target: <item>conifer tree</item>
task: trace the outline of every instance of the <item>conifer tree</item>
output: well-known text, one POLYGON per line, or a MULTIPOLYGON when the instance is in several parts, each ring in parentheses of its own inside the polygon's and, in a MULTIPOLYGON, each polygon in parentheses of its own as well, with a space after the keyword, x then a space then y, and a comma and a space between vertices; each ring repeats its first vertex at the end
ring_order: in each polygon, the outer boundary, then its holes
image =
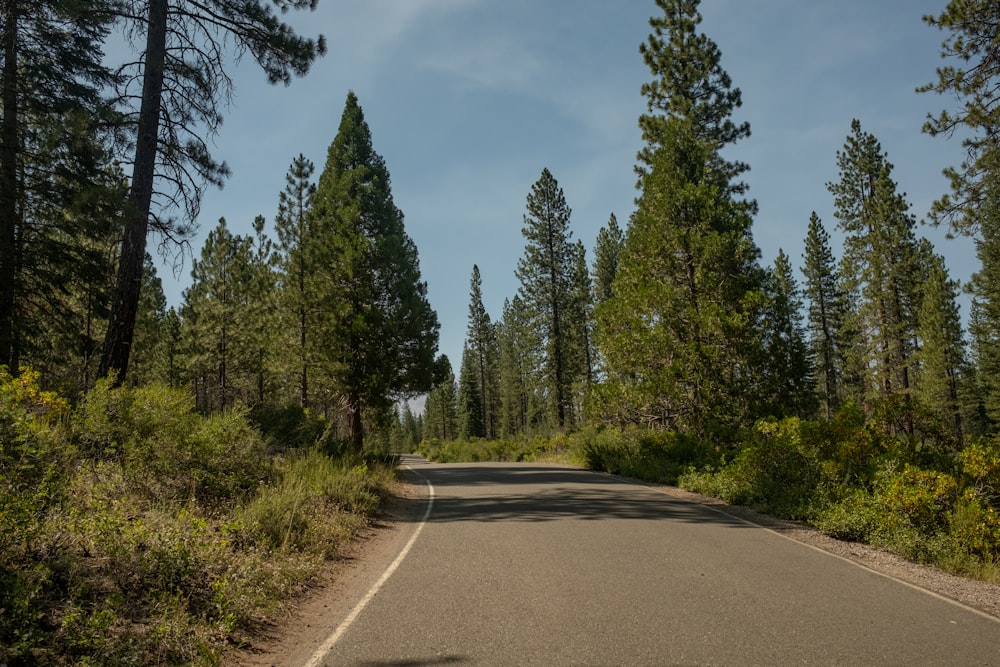
POLYGON ((347 99, 338 132, 329 149, 325 168, 319 179, 313 211, 324 242, 324 267, 319 276, 328 288, 321 301, 329 325, 323 361, 345 399, 350 418, 350 432, 353 445, 359 452, 363 445, 363 409, 385 410, 395 399, 428 391, 433 384, 438 336, 438 319, 427 300, 427 285, 421 280, 416 246, 405 231, 402 212, 393 203, 389 173, 381 156, 372 147, 371 133, 355 94, 350 92, 347 99))
POLYGON ((87 341, 79 341, 78 318, 92 323, 96 305, 106 301, 106 294, 68 293, 69 285, 103 285, 109 252, 104 242, 120 210, 119 174, 112 165, 111 136, 106 130, 118 118, 102 97, 103 90, 114 83, 114 76, 103 63, 102 45, 110 30, 115 4, 104 0, 76 3, 54 0, 31 2, 4 0, 0 4, 0 242, 0 366, 16 376, 22 363, 42 366, 56 350, 67 349, 76 357, 71 364, 86 366, 87 341))
MULTIPOLYGON (((186 236, 197 218, 205 185, 221 186, 230 170, 210 155, 209 140, 223 122, 219 106, 230 97, 232 80, 225 70, 229 62, 228 46, 233 48, 237 57, 249 53, 263 70, 269 82, 289 84, 293 75, 305 76, 315 59, 325 52, 325 41, 301 38, 261 0, 234 2, 226 0, 148 0, 133 7, 126 2, 117 6, 126 37, 140 42, 141 57, 121 67, 117 99, 129 111, 123 128, 130 136, 131 156, 126 160, 132 169, 120 247, 118 271, 100 369, 102 376, 114 371, 119 381, 124 381, 128 366, 149 227, 176 241, 186 236), (181 223, 172 214, 172 209, 181 209, 181 223)), ((315 9, 316 0, 282 0, 276 3, 282 12, 292 9, 315 9)))
POLYGON ((193 260, 191 273, 192 284, 184 293, 183 319, 188 350, 190 355, 188 369, 195 386, 196 403, 201 410, 212 410, 226 408, 235 400, 235 367, 237 341, 240 335, 237 324, 242 320, 240 288, 242 237, 231 235, 224 217, 208 235, 202 249, 200 259, 193 260))
POLYGON ((829 236, 817 214, 813 212, 810 217, 805 245, 803 273, 806 279, 805 295, 808 300, 808 314, 807 325, 813 372, 813 382, 823 414, 827 419, 831 419, 841 404, 841 389, 843 366, 842 352, 838 343, 838 336, 844 325, 846 304, 840 288, 836 263, 830 245, 829 236))
POLYGON ((478 410, 482 420, 482 436, 492 440, 497 437, 499 430, 499 405, 497 367, 498 353, 495 329, 482 301, 482 281, 478 265, 474 265, 470 287, 470 299, 466 345, 475 362, 474 370, 478 388, 477 396, 480 402, 478 410))
POLYGON ((573 351, 574 343, 581 339, 581 322, 573 317, 575 250, 569 225, 571 213, 562 190, 549 170, 543 169, 541 176, 532 187, 527 199, 527 211, 522 232, 527 241, 524 254, 518 262, 516 274, 520 282, 519 295, 528 311, 542 347, 542 373, 553 425, 561 430, 572 423, 572 385, 582 374, 580 359, 573 351))
POLYGON ((767 398, 752 396, 763 372, 760 323, 765 302, 764 273, 758 265, 759 253, 750 231, 755 203, 739 199, 747 188, 735 179, 749 168, 744 164, 727 161, 720 151, 749 134, 749 124, 733 122, 732 114, 741 104, 741 96, 721 66, 721 53, 714 42, 696 30, 701 21, 697 0, 656 0, 664 15, 650 20, 654 32, 640 49, 654 79, 642 88, 649 113, 639 118, 645 144, 639 155, 641 198, 630 222, 613 288, 614 297, 604 302, 597 310, 598 348, 606 374, 602 395, 602 417, 618 421, 691 431, 709 437, 725 437, 754 418, 752 403, 760 403, 767 398))
POLYGON ((463 350, 463 359, 460 369, 458 385, 458 434, 461 439, 484 438, 486 433, 484 423, 483 402, 480 392, 478 369, 478 357, 467 345, 463 350))
POLYGON ((170 332, 167 328, 167 301, 152 258, 147 253, 146 265, 143 275, 145 283, 142 287, 139 313, 137 318, 134 345, 132 369, 128 382, 133 386, 140 386, 154 382, 168 382, 168 372, 167 348, 170 332))
POLYGON ((447 356, 443 355, 437 361, 440 368, 438 380, 427 396, 425 403, 423 426, 423 437, 428 438, 434 438, 444 441, 455 440, 458 436, 458 432, 456 384, 451 364, 447 356))
POLYGON ((275 227, 278 238, 278 256, 279 270, 283 275, 282 288, 279 296, 280 308, 292 334, 287 351, 293 358, 290 364, 298 380, 298 402, 302 408, 309 407, 309 372, 317 357, 314 348, 321 343, 318 319, 318 286, 315 285, 322 241, 316 231, 310 214, 316 189, 311 179, 315 169, 314 164, 301 153, 292 163, 286 175, 286 186, 279 196, 278 214, 275 220, 275 227))
POLYGON ((530 315, 523 301, 518 295, 511 300, 505 300, 502 318, 498 327, 498 335, 500 366, 501 436, 506 438, 527 433, 541 422, 542 403, 541 393, 538 389, 538 370, 541 366, 541 346, 537 338, 538 332, 532 327, 530 315))
POLYGON ((579 369, 577 379, 578 388, 575 392, 577 400, 574 409, 575 416, 582 415, 582 404, 587 391, 594 380, 595 354, 593 340, 594 319, 593 300, 593 286, 587 264, 585 248, 581 240, 577 240, 573 253, 573 274, 572 279, 573 289, 570 305, 570 323, 572 330, 576 332, 576 345, 570 347, 575 351, 576 365, 579 369))
POLYGON ((943 257, 931 252, 926 276, 923 282, 922 297, 919 313, 918 335, 920 346, 917 356, 920 369, 916 392, 925 405, 941 413, 948 422, 957 443, 961 443, 963 434, 961 388, 963 370, 966 364, 963 333, 957 300, 959 283, 949 277, 943 257))
POLYGON ((761 395, 768 398, 767 413, 776 416, 788 416, 809 417, 815 410, 814 389, 811 381, 812 367, 805 336, 801 313, 802 305, 800 290, 794 276, 789 257, 780 249, 769 277, 769 303, 765 315, 766 322, 763 350, 766 356, 763 366, 768 369, 765 386, 761 388, 761 395))
POLYGON ((995 94, 1000 78, 1000 7, 992 0, 951 0, 940 15, 923 17, 927 24, 949 33, 941 48, 941 57, 953 63, 937 69, 937 81, 920 87, 917 91, 944 94, 962 103, 957 110, 946 110, 935 116, 929 114, 923 129, 929 135, 951 137, 957 131, 964 136, 963 143, 966 157, 958 168, 950 167, 944 171, 952 191, 933 204, 931 212, 931 221, 948 223, 953 231, 976 236, 981 223, 980 212, 990 196, 988 191, 1000 177, 997 168, 1000 163, 1000 142, 996 129, 1000 124, 1000 98, 995 94))
POLYGON ((646 43, 640 45, 640 53, 655 79, 643 85, 642 94, 646 97, 648 113, 640 116, 639 123, 645 145, 639 152, 640 165, 637 169, 641 176, 653 165, 656 151, 663 145, 667 118, 687 120, 697 140, 708 143, 713 170, 719 172, 722 183, 733 192, 745 192, 745 186, 732 180, 749 169, 747 164, 723 160, 719 150, 750 135, 749 122, 735 123, 731 116, 742 104, 741 91, 733 87, 731 79, 721 65, 721 53, 715 42, 697 30, 702 20, 698 8, 701 0, 656 0, 657 7, 663 11, 663 16, 652 17, 649 22, 653 30, 646 43))
MULTIPOLYGON (((867 334, 869 344, 868 365, 874 374, 872 379, 879 398, 886 398, 898 393, 908 404, 911 387, 911 368, 918 308, 918 255, 914 231, 915 221, 903 196, 897 192, 892 176, 892 168, 875 137, 863 131, 859 121, 855 120, 843 150, 836 153, 841 180, 827 185, 835 200, 835 211, 839 228, 846 233, 844 260, 860 293, 859 309, 860 325, 867 334)), ((903 414, 903 428, 908 431, 912 429, 911 417, 903 414)))
POLYGON ((759 334, 754 329, 765 301, 757 248, 749 235, 750 219, 746 208, 719 185, 714 144, 698 138, 688 121, 673 117, 667 121, 651 171, 645 178, 638 208, 631 221, 614 286, 615 296, 598 307, 598 346, 607 372, 605 415, 614 420, 694 432, 703 435, 728 433, 755 418, 747 402, 763 371, 759 334))
POLYGON ((275 270, 276 256, 273 243, 265 232, 266 219, 262 216, 257 216, 253 223, 254 236, 246 239, 247 248, 245 285, 245 316, 241 324, 246 331, 247 347, 247 370, 253 376, 255 392, 247 400, 253 405, 262 405, 274 396, 277 385, 278 373, 277 353, 279 333, 285 329, 285 324, 280 314, 275 318, 278 276, 275 270))
POLYGON ((613 284, 617 273, 624 241, 624 235, 617 222, 615 215, 611 214, 608 225, 599 230, 594 249, 593 284, 594 301, 595 305, 599 305, 614 295, 613 284))
POLYGON ((979 228, 975 243, 977 256, 980 262, 980 268, 972 277, 969 288, 973 298, 973 316, 970 320, 970 331, 979 387, 985 412, 991 422, 991 431, 1000 423, 1000 179, 991 179, 984 184, 983 200, 977 213, 979 228))

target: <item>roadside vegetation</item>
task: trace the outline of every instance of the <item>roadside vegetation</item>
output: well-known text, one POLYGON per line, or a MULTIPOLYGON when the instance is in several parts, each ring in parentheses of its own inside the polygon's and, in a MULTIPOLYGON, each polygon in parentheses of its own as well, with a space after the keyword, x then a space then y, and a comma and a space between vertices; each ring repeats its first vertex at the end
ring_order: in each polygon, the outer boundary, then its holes
POLYGON ((846 407, 830 423, 793 418, 760 420, 736 444, 725 446, 676 433, 639 428, 584 430, 551 438, 485 441, 422 442, 418 452, 441 462, 478 461, 539 461, 572 463, 592 469, 651 482, 673 485, 782 518, 804 521, 835 538, 866 543, 953 573, 1000 583, 1000 438, 979 438, 959 451, 942 449, 929 441, 923 443, 893 437, 865 418, 860 410, 846 407))
POLYGON ((395 479, 393 467, 376 457, 353 454, 329 455, 346 448, 342 443, 323 439, 323 422, 295 408, 263 417, 238 408, 206 415, 196 413, 191 393, 155 386, 132 389, 102 381, 75 407, 56 394, 40 390, 37 375, 28 371, 15 378, 0 371, 0 596, 0 664, 147 665, 216 664, 223 649, 249 641, 259 624, 275 615, 368 522, 395 479), (283 434, 298 434, 299 442, 289 442, 283 434))

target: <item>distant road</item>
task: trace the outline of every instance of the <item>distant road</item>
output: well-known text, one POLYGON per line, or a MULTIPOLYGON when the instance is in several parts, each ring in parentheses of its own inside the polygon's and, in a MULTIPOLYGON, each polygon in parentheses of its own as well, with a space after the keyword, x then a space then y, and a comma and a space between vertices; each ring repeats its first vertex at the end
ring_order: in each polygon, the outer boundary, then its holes
POLYGON ((423 507, 414 513, 408 552, 349 624, 344 622, 330 652, 315 657, 314 664, 336 666, 545 665, 1000 665, 1000 621, 708 508, 608 476, 565 467, 536 464, 431 464, 413 456, 402 462, 419 481, 430 485, 423 507))

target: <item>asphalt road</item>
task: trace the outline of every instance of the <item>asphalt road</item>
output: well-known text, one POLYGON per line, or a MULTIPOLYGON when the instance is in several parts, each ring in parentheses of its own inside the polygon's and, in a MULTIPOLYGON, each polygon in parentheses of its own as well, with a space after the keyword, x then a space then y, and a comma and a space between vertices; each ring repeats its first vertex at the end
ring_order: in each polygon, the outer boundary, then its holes
POLYGON ((563 467, 534 464, 432 464, 409 456, 403 463, 428 491, 408 530, 413 538, 375 593, 342 623, 328 652, 316 655, 311 664, 337 666, 547 665, 1000 665, 1000 622, 988 616, 708 508, 609 476, 563 467))

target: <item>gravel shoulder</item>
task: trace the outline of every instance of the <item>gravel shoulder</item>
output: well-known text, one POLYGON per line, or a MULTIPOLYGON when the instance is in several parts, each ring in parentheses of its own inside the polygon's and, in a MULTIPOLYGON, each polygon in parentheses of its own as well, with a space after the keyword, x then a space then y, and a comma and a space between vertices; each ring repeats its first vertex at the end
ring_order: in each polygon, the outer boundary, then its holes
MULTIPOLYGON (((386 502, 382 514, 343 554, 320 574, 307 592, 287 606, 284 614, 262 628, 252 646, 231 650, 222 658, 224 667, 298 667, 307 663, 315 651, 336 629, 397 555, 416 526, 426 493, 426 486, 402 480, 386 502)), ((1000 620, 1000 586, 949 574, 932 567, 918 564, 867 545, 836 540, 802 523, 778 519, 744 507, 729 505, 720 500, 693 493, 674 487, 632 480, 637 484, 655 489, 664 494, 699 504, 770 530, 782 536, 845 559, 871 570, 952 600, 1000 620)))
POLYGON ((773 531, 783 536, 853 562, 877 572, 958 602, 1000 619, 1000 586, 977 580, 953 575, 931 566, 918 564, 886 551, 877 549, 865 544, 837 540, 803 523, 779 519, 745 507, 729 505, 720 500, 682 490, 676 487, 653 485, 637 481, 636 483, 651 487, 671 496, 692 501, 773 531))

